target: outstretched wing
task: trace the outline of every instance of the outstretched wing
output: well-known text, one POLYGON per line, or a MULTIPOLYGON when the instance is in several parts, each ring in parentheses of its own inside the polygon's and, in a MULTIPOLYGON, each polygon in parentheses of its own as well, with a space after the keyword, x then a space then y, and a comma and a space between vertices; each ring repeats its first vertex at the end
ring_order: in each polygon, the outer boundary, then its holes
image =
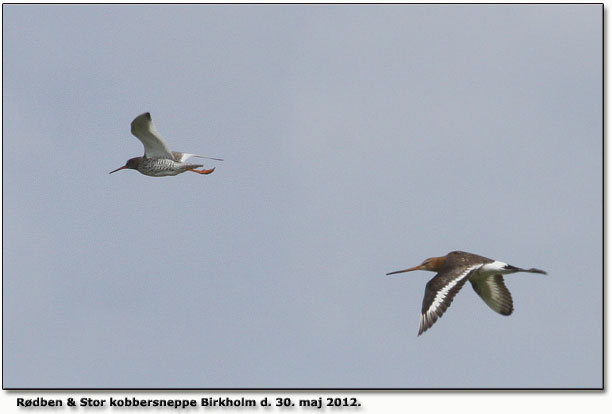
POLYGON ((133 120, 131 124, 131 133, 139 139, 143 143, 145 151, 145 157, 150 158, 175 159, 167 144, 159 134, 156 129, 152 121, 150 113, 147 112, 140 115, 133 120))
POLYGON ((503 277, 500 273, 493 275, 478 276, 470 279, 471 284, 474 290, 484 301, 488 306, 496 312, 506 316, 511 314, 513 311, 513 301, 510 293, 504 283, 503 277))
POLYGON ((474 270, 480 268, 483 264, 478 264, 470 266, 455 267, 448 271, 439 273, 427 283, 422 306, 422 312, 420 320, 419 335, 420 335, 432 326, 444 313, 448 308, 452 302, 454 297, 469 278, 474 270))

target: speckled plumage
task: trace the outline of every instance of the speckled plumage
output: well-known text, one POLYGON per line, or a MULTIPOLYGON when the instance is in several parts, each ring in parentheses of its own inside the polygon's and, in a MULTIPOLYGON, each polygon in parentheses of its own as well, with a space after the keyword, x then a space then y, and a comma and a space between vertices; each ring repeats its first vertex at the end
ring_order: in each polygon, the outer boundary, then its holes
POLYGON ((180 162, 168 159, 159 159, 142 157, 141 161, 136 169, 142 174, 155 177, 170 176, 174 176, 192 169, 203 167, 203 165, 180 162))

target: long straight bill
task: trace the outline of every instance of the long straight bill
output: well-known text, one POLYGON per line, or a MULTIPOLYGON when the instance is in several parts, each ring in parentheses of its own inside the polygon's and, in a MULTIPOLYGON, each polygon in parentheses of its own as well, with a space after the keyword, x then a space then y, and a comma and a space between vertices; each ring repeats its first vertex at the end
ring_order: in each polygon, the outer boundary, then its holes
POLYGON ((400 270, 388 273, 385 275, 390 275, 407 272, 418 270, 420 270, 422 266, 420 265, 414 267, 402 270, 400 270))
POLYGON ((126 168, 126 166, 123 166, 119 168, 108 173, 111 174, 118 171, 126 168))

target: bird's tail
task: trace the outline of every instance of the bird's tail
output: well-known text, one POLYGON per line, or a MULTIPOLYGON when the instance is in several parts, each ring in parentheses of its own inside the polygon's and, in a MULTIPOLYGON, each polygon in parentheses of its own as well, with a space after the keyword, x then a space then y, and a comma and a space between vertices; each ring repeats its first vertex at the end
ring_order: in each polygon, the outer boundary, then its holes
POLYGON ((536 268, 525 269, 519 268, 511 265, 507 265, 503 268, 512 272, 510 273, 519 272, 537 273, 540 274, 546 274, 548 273, 544 271, 536 268))

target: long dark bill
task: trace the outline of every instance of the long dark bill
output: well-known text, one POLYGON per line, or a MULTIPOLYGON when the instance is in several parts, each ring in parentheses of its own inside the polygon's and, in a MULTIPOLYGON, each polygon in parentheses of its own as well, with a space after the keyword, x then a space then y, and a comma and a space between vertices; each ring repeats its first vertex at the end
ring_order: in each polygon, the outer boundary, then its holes
POLYGON ((119 168, 108 173, 111 174, 118 171, 126 168, 126 166, 123 166, 119 168))
POLYGON ((418 270, 420 270, 422 266, 420 265, 414 267, 402 270, 400 270, 388 273, 385 275, 390 275, 407 272, 418 270))

